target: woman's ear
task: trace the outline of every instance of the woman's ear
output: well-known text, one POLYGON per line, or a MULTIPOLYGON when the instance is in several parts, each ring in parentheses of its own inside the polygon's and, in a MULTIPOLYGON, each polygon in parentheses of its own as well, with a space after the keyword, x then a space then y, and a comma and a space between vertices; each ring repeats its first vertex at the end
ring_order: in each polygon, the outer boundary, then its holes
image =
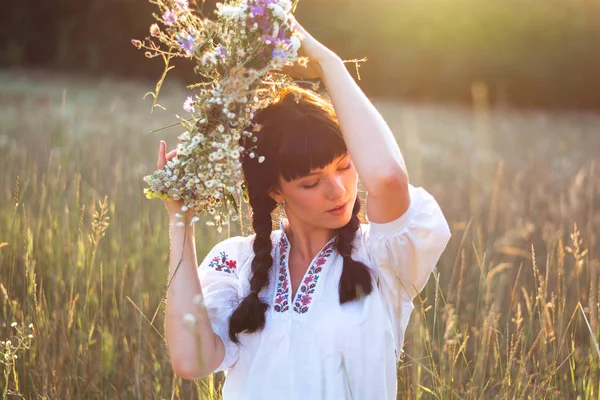
POLYGON ((284 200, 283 196, 280 191, 280 190, 277 189, 269 192, 269 196, 278 204, 279 204, 284 200))

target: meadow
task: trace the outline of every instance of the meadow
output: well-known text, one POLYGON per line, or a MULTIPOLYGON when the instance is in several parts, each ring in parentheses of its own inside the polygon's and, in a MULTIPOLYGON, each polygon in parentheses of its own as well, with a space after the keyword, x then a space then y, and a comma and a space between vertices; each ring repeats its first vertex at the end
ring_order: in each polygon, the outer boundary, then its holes
MULTIPOLYGON (((142 95, 154 89, 152 84, 21 71, 4 71, 0 73, 0 389, 1 399, 219 399, 220 374, 198 382, 182 381, 171 370, 164 340, 163 315, 168 263, 168 218, 161 201, 144 199, 142 177, 154 170, 159 139, 164 139, 173 148, 182 129, 177 126, 151 134, 147 132, 173 124, 186 94, 183 85, 171 82, 163 88, 161 102, 168 110, 150 113, 151 99, 142 95)), ((448 105, 418 105, 384 100, 374 101, 396 134, 407 163, 411 182, 430 191, 438 200, 450 224, 452 238, 425 290, 418 296, 406 337, 405 355, 398 367, 398 399, 600 399, 599 305, 600 237, 600 116, 587 113, 493 110, 487 105, 485 85, 473 85, 471 108, 448 105)), ((218 241, 248 228, 234 228, 220 235, 212 228, 199 226, 196 239, 199 259, 218 241)))

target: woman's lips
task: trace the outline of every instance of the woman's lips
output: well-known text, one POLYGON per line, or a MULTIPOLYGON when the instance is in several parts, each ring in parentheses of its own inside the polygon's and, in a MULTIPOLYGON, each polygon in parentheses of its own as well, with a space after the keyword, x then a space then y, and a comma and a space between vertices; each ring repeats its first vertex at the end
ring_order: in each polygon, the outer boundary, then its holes
POLYGON ((348 203, 349 202, 347 202, 342 205, 335 208, 327 211, 329 213, 332 215, 336 216, 340 216, 344 214, 346 210, 348 203))

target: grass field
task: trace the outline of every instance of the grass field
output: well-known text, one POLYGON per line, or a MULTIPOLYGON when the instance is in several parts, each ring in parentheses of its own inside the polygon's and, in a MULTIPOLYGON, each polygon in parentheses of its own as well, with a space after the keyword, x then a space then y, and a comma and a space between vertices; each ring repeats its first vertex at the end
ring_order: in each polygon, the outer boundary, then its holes
MULTIPOLYGON (((169 110, 150 113, 151 100, 141 98, 153 85, 13 71, 0 72, 0 341, 0 392, 3 398, 50 399, 217 399, 220 375, 200 382, 183 381, 172 374, 163 337, 163 301, 168 267, 168 219, 161 202, 144 199, 142 177, 153 170, 159 138, 173 146, 181 129, 176 127, 150 135, 148 131, 174 123, 173 113, 179 113, 186 92, 174 83, 164 88, 162 103, 169 110)), ((600 397, 599 305, 600 237, 600 117, 591 114, 488 111, 480 87, 474 87, 476 101, 473 109, 376 102, 397 136, 407 162, 412 184, 426 187, 438 199, 454 235, 416 306, 406 337, 405 357, 398 369, 400 399, 588 399, 600 397)), ((199 228, 196 236, 199 258, 227 234, 199 228)))

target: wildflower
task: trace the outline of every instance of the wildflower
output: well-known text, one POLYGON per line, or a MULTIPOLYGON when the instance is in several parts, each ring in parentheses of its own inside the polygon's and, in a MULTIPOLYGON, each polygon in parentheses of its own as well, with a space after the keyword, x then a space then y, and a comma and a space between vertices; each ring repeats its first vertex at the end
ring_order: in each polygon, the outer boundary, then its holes
POLYGON ((184 30, 180 34, 178 38, 178 43, 180 47, 180 48, 186 52, 186 54, 190 55, 193 53, 196 46, 196 41, 195 37, 191 34, 184 30))
POLYGON ((197 223, 199 220, 199 218, 197 217, 193 217, 191 221, 191 223, 197 223))
POLYGON ((151 25, 150 29, 150 33, 152 37, 154 37, 158 36, 160 32, 160 28, 159 28, 158 24, 155 23, 151 25))
POLYGON ((168 26, 172 26, 177 20, 178 19, 176 14, 173 10, 169 9, 162 15, 162 19, 165 25, 168 26))
POLYGON ((275 3, 268 4, 268 8, 272 11, 274 17, 282 21, 286 21, 287 17, 287 13, 286 12, 280 5, 275 3))
POLYGON ((188 0, 177 0, 176 2, 176 6, 181 10, 185 11, 189 9, 189 4, 188 0))
POLYGON ((17 326, 17 322, 12 322, 11 324, 11 328, 12 326, 13 328, 17 326))
POLYGON ((278 3, 279 6, 287 13, 288 13, 291 11, 292 7, 292 2, 289 0, 279 0, 278 3))
POLYGON ((265 161, 265 157, 264 156, 260 156, 258 160, 259 163, 263 163, 265 161))
POLYGON ((30 334, 29 333, 28 338, 32 339, 34 337, 32 336, 34 335, 30 334))
POLYGON ((219 125, 217 128, 217 130, 221 133, 223 133, 225 129, 224 129, 223 125, 219 125))
POLYGON ((253 18, 260 17, 264 17, 265 15, 266 9, 264 4, 258 3, 257 5, 253 6, 250 7, 251 15, 252 13, 253 18))
POLYGON ((240 156, 240 155, 239 151, 235 150, 234 149, 231 153, 230 151, 230 157, 234 159, 238 159, 240 156))
POLYGON ((290 51, 291 53, 296 54, 298 50, 299 50, 301 46, 301 42, 299 37, 296 35, 294 35, 289 39, 290 41, 291 46, 290 51))
POLYGON ((275 48, 272 53, 272 57, 274 61, 283 63, 287 58, 287 55, 285 51, 275 48))
POLYGON ((238 7, 227 5, 217 4, 217 14, 222 17, 226 19, 236 20, 241 18, 242 10, 240 7, 238 7))
POLYGON ((187 132, 185 132, 181 135, 178 137, 179 140, 186 141, 190 139, 190 133, 186 131, 187 132))
POLYGON ((205 19, 204 19, 202 23, 205 28, 210 31, 211 30, 214 28, 214 22, 207 18, 205 19))
POLYGON ((228 52, 227 51, 223 45, 219 44, 215 49, 214 54, 215 52, 215 55, 223 60, 228 56, 228 52))
POLYGON ((30 323, 29 326, 30 329, 33 329, 34 327, 33 323, 30 323))
POLYGON ((205 65, 213 65, 217 64, 217 60, 215 54, 211 52, 208 52, 203 55, 201 62, 205 65))
POLYGON ((180 221, 176 223, 177 228, 178 227, 182 227, 184 226, 184 222, 180 221))
POLYGON ((142 42, 140 40, 132 39, 131 42, 137 49, 141 49, 142 45, 142 42))
POLYGON ((306 68, 307 67, 309 62, 309 58, 307 57, 299 57, 298 60, 298 64, 302 67, 306 68))
POLYGON ((188 96, 185 101, 183 105, 183 109, 188 112, 195 112, 194 103, 194 101, 192 97, 190 96, 188 96))

